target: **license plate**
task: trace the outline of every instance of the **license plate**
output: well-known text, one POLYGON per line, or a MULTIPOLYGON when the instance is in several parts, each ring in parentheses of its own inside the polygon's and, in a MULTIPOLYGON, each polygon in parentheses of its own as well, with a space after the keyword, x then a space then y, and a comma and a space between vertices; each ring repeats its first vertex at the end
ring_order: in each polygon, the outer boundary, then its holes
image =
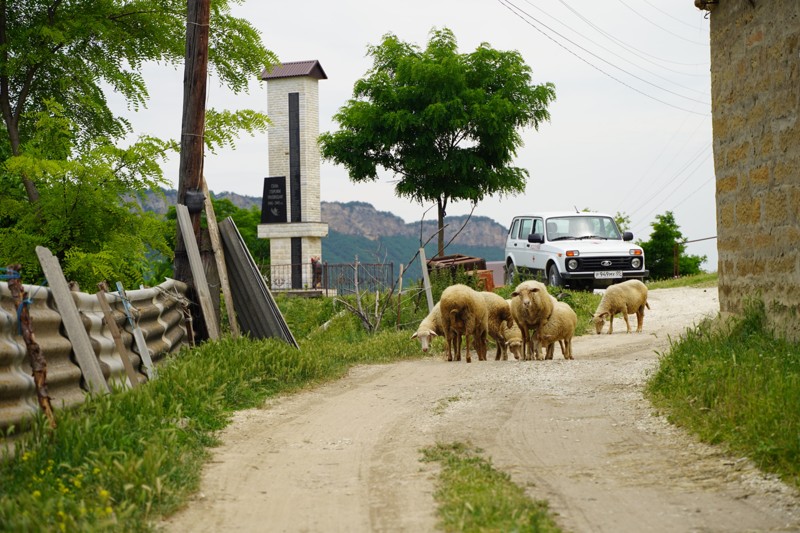
POLYGON ((599 271, 594 273, 595 279, 615 279, 623 277, 623 271, 599 271))

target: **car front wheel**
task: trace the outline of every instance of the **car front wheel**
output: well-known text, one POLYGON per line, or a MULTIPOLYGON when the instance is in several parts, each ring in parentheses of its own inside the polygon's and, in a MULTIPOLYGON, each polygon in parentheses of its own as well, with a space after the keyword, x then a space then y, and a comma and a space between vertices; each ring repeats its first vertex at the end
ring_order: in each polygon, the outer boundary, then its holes
POLYGON ((563 282, 562 278, 555 265, 551 265, 548 270, 548 284, 555 287, 559 287, 563 286, 563 282))

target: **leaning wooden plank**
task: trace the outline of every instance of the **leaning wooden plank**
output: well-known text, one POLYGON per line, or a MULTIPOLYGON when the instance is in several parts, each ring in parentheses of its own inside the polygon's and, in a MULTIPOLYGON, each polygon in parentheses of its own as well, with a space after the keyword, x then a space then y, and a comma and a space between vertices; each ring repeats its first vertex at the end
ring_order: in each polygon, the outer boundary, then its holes
POLYGON ((203 180, 203 192, 205 196, 205 204, 206 218, 211 242, 216 264, 220 279, 221 286, 232 337, 236 338, 240 336, 240 331, 233 302, 233 299, 228 278, 227 270, 218 227, 213 206, 205 180, 203 180))
POLYGON ((176 207, 178 224, 183 238, 194 282, 194 287, 198 296, 210 339, 215 340, 219 338, 219 331, 207 281, 201 259, 188 210, 185 205, 177 204, 176 207))
POLYGON ((107 287, 104 282, 98 285, 97 298, 104 316, 106 326, 111 334, 131 385, 134 388, 139 385, 138 375, 131 362, 127 348, 122 341, 121 334, 115 319, 111 308, 106 298, 107 287))
POLYGON ((90 393, 106 394, 110 392, 101 370, 100 364, 92 348, 90 339, 82 321, 77 307, 57 258, 53 256, 49 249, 38 245, 35 250, 50 288, 74 354, 90 393))
POLYGON ((141 358, 147 376, 150 381, 157 377, 157 372, 153 364, 149 348, 147 345, 140 327, 133 316, 130 303, 122 283, 118 281, 116 285, 118 293, 122 300, 124 312, 126 315, 135 342, 141 358))

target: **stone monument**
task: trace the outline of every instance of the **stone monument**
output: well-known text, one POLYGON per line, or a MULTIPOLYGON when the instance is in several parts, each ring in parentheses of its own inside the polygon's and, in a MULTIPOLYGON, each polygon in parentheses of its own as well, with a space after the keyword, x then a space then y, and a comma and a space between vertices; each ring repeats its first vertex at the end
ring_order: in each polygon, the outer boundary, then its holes
POLYGON ((319 102, 318 81, 327 77, 318 60, 308 60, 281 64, 262 72, 261 79, 267 81, 268 101, 268 114, 272 123, 268 135, 269 175, 264 182, 261 223, 258 227, 258 237, 270 239, 271 284, 274 289, 298 289, 313 288, 319 281, 311 264, 321 262, 321 239, 328 235, 328 225, 321 221, 320 190, 320 156, 317 140, 319 133, 319 102))

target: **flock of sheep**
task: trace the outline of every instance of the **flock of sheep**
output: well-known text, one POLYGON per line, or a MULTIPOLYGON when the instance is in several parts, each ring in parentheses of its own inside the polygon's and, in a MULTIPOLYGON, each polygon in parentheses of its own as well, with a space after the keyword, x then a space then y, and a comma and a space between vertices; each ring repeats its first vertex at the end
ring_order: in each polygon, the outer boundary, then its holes
MULTIPOLYGON (((488 338, 492 338, 496 345, 495 360, 507 360, 509 351, 517 360, 552 359, 556 342, 560 345, 564 359, 572 359, 572 341, 577 323, 577 315, 569 305, 551 296, 543 283, 531 280, 520 283, 507 300, 492 292, 480 292, 460 283, 444 289, 440 299, 412 336, 419 341, 423 351, 427 353, 432 337, 445 336, 447 361, 461 361, 462 335, 465 339, 466 362, 471 363, 470 346, 471 341, 479 360, 487 360, 488 338)), ((637 314, 637 333, 642 331, 645 306, 649 309, 646 285, 637 279, 609 286, 592 318, 596 333, 601 333, 607 319, 609 323, 608 334, 613 333, 613 319, 616 314, 621 314, 630 333, 629 314, 637 314)))

